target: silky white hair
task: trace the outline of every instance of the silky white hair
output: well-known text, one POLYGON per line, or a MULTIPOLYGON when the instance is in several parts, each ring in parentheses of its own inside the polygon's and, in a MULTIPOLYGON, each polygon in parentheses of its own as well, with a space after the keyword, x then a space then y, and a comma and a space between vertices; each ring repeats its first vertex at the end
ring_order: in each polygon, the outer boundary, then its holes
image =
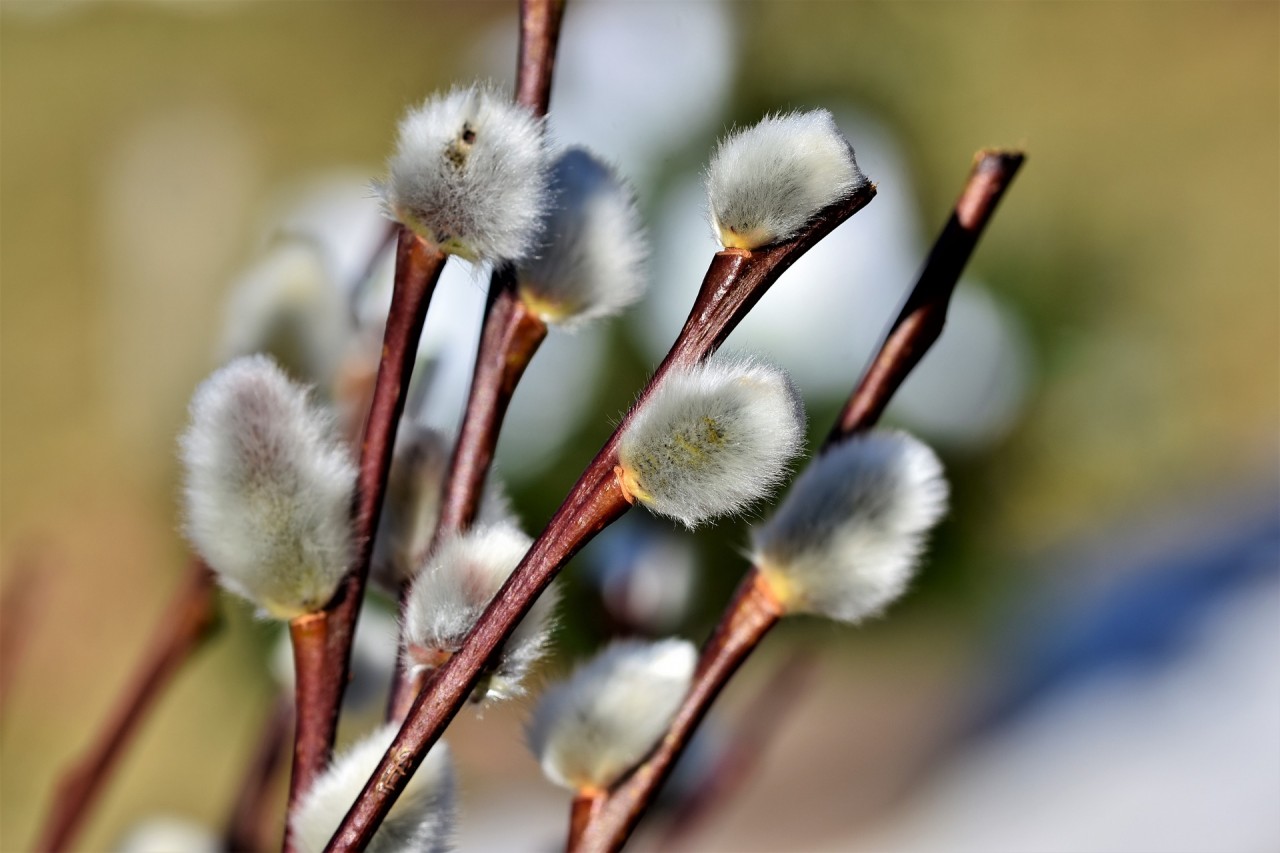
POLYGON ((546 322, 570 328, 598 318, 616 314, 640 298, 647 282, 644 263, 648 253, 648 242, 631 187, 609 165, 585 149, 573 147, 559 156, 552 169, 551 204, 544 221, 537 251, 517 267, 520 295, 546 322))
MULTIPOLYGON (((441 665, 458 649, 487 606, 529 550, 532 540, 511 523, 478 526, 463 534, 450 536, 434 551, 412 585, 404 612, 404 655, 406 668, 415 673, 441 665)), ((550 648, 551 634, 555 626, 554 612, 560 594, 555 584, 544 591, 501 648, 494 669, 485 675, 472 698, 476 701, 505 699, 524 693, 523 679, 550 648)))
POLYGON ((311 402, 307 389, 291 381, 269 357, 259 355, 238 358, 210 376, 198 388, 190 404, 190 425, 180 439, 180 455, 185 468, 185 534, 218 577, 223 586, 256 604, 265 614, 285 620, 320 609, 330 600, 351 559, 353 547, 349 516, 357 469, 346 446, 336 434, 331 417, 311 402))
POLYGON ((619 475, 627 492, 654 512, 678 520, 690 528, 713 517, 741 511, 776 487, 784 478, 791 460, 798 454, 804 441, 805 414, 799 393, 784 370, 747 357, 720 356, 691 368, 670 373, 626 427, 619 444, 619 475))
POLYGON ((791 612, 808 612, 851 623, 876 615, 905 591, 924 547, 925 536, 946 512, 948 488, 940 461, 929 447, 903 432, 879 431, 851 438, 822 454, 801 474, 775 514, 753 532, 754 561, 784 606, 791 612))
MULTIPOLYGON (((455 824, 455 788, 449 747, 441 740, 427 754, 373 836, 367 849, 371 853, 442 853, 452 848, 452 836, 455 824)), ((399 724, 383 725, 360 740, 335 759, 324 773, 317 778, 303 795, 290 817, 293 838, 300 853, 321 853, 373 773, 398 732, 399 724)))
POLYGON ((422 105, 409 111, 399 124, 395 151, 388 163, 388 179, 378 187, 390 215, 445 251, 478 261, 518 260, 533 250, 546 204, 549 162, 543 121, 493 88, 474 84, 428 98, 422 105))
MULTIPOLYGON (((451 443, 441 432, 406 419, 399 428, 384 502, 375 539, 371 567, 371 579, 387 593, 397 594, 402 583, 411 580, 423 565, 438 523, 452 449, 451 443)), ((504 489, 494 477, 489 476, 477 515, 477 524, 493 524, 510 518, 510 507, 504 489)))
POLYGON ((220 350, 223 360, 258 353, 270 355, 296 380, 316 385, 325 396, 330 394, 350 336, 347 304, 315 242, 294 235, 279 242, 242 274, 234 286, 227 307, 220 350))
POLYGON ((541 696, 526 729, 528 742, 549 781, 572 790, 598 790, 610 787, 655 748, 689 689, 697 658, 695 647, 686 640, 669 639, 656 642, 630 640, 616 641, 564 680, 551 686, 541 696))
POLYGON ((839 131, 830 112, 822 110, 769 115, 751 127, 731 134, 720 142, 705 173, 712 226, 725 248, 754 249, 795 237, 819 211, 849 196, 869 183, 857 164, 852 146, 839 131))

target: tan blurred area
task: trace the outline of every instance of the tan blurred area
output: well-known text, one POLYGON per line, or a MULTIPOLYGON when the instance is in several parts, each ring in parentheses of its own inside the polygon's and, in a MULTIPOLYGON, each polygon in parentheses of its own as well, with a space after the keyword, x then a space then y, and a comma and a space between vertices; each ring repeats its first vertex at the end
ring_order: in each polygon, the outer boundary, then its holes
MULTIPOLYGON (((322 168, 362 169, 376 177, 401 109, 460 74, 472 45, 516 3, 354 2, 1 2, 0 11, 0 579, 4 671, 0 729, 0 851, 28 850, 57 771, 85 745, 176 586, 187 553, 177 529, 175 442, 192 388, 212 368, 227 283, 259 245, 263 206, 282 187, 322 168)), ((1022 422, 1004 445, 983 460, 983 505, 954 507, 999 566, 1184 493, 1276 477, 1280 396, 1280 7, 1273 3, 791 3, 730 5, 739 59, 732 99, 761 111, 830 95, 873 105, 900 131, 929 229, 940 223, 975 149, 992 144, 1026 146, 1030 160, 978 250, 1010 305, 1027 316, 1040 371, 1022 422)), ((885 635, 888 653, 829 664, 762 764, 759 777, 699 849, 815 848, 876 812, 909 771, 911 743, 942 727, 956 675, 925 629, 885 635), (853 782, 852 762, 878 768, 878 744, 903 745, 875 779, 853 782), (842 745, 823 726, 880 732, 885 740, 842 745)), ((270 630, 235 610, 228 627, 161 702, 91 821, 82 850, 107 850, 136 819, 170 811, 219 827, 273 690, 260 658, 270 630)), ((469 720, 458 733, 467 807, 519 782, 553 829, 568 818, 519 742, 519 708, 496 712, 491 730, 469 720)), ((758 661, 743 672, 747 683, 769 669, 758 661)), ((749 682, 730 692, 731 703, 751 694, 749 682)), ((573 0, 564 35, 573 39, 573 0)))

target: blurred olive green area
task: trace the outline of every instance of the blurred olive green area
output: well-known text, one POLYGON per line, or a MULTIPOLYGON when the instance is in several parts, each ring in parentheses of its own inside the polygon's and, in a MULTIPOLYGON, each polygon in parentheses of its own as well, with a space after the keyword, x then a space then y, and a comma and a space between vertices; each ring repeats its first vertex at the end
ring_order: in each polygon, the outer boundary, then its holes
MULTIPOLYGON (((834 98, 865 104, 892 126, 905 146, 927 228, 940 227, 976 148, 1024 145, 1031 155, 972 265, 1028 324, 1039 367, 1025 419, 1001 446, 977 456, 949 460, 956 498, 919 598, 873 635, 908 650, 953 643, 1045 548, 1157 511, 1169 499, 1275 476, 1280 410, 1280 6, 1270 3, 873 3, 734 4, 739 41, 738 75, 725 127, 792 104, 834 98)), ((174 442, 190 390, 209 369, 225 285, 258 241, 256 209, 277 187, 329 166, 362 165, 376 175, 401 109, 451 80, 472 42, 516 3, 317 2, 111 3, 0 3, 0 434, 0 552, 5 608, 5 691, 0 736, 0 851, 26 849, 56 771, 83 746, 159 616, 186 554, 176 530, 174 442), (130 168, 169 175, 169 196, 154 208, 113 201, 130 168), (168 146, 132 147, 140 122, 172 122, 168 146), (142 269, 121 251, 141 240, 163 244, 142 269)), ((178 812, 218 825, 273 691, 260 658, 271 631, 231 606, 228 629, 179 682, 142 734, 86 835, 84 849, 105 849, 129 823, 152 811, 178 812)), ((541 481, 514 496, 532 526, 546 519, 651 366, 620 340, 597 422, 585 428, 541 481)), ((711 619, 738 570, 742 527, 733 524, 701 541, 711 575, 702 619, 711 619)), ((832 413, 814 411, 814 435, 823 433, 832 413)))

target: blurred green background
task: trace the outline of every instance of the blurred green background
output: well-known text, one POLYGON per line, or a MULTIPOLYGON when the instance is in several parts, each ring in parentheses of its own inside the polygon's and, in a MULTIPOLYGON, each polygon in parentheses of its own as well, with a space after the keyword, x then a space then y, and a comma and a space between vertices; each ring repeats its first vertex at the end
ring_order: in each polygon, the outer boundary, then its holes
MULTIPOLYGON (((986 145, 1025 145, 1031 157, 970 265, 1026 325, 1038 367, 1025 410, 1012 431, 992 448, 947 458, 955 485, 954 509, 918 596, 849 652, 848 679, 908 681, 897 695, 908 715, 956 675, 950 666, 1039 554, 1157 508, 1172 496, 1276 478, 1280 401, 1280 8, 1275 3, 730 3, 737 60, 728 104, 692 157, 701 162, 720 130, 794 103, 836 99, 862 105, 897 134, 927 231, 941 225, 975 150, 986 145)), ((356 166, 376 177, 402 109, 474 67, 473 44, 514 15, 515 2, 2 2, 0 16, 0 594, 23 605, 4 610, 5 695, 0 730, 0 850, 26 849, 57 770, 84 745, 159 616, 186 553, 177 531, 174 444, 191 390, 210 368, 226 286, 260 241, 260 207, 279 187, 326 168, 356 166)), ((269 631, 230 605, 231 625, 161 702, 84 837, 84 849, 106 849, 131 822, 153 811, 175 811, 218 826, 273 689, 259 660, 269 631)), ((598 411, 537 482, 517 484, 514 497, 532 529, 547 518, 653 363, 619 336, 598 411)), ((710 575, 691 631, 701 632, 732 583, 743 526, 734 523, 698 541, 710 575)), ((513 737, 504 746, 520 780, 537 786, 536 771, 513 737)), ((474 791, 505 768, 501 758, 475 761, 474 791)), ((811 412, 815 435, 825 431, 832 407, 811 412)), ((492 723, 515 732, 518 711, 501 711, 492 723)), ((826 642, 854 635, 800 625, 826 642)), ((586 645, 590 631, 570 625, 574 646, 586 645)), ((576 37, 571 0, 563 38, 576 37)), ((653 63, 664 62, 661 43, 648 46, 653 63)))

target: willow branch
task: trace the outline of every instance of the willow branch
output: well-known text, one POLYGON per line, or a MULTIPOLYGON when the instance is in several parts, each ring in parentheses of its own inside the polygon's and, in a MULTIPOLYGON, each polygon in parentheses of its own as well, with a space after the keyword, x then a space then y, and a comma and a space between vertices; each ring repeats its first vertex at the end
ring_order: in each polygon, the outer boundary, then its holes
POLYGON ((831 443, 868 428, 878 421, 890 399, 942 332, 951 296, 979 238, 1025 158, 1021 151, 983 150, 977 154, 970 175, 949 219, 930 252, 924 267, 902 310, 888 332, 878 352, 843 409, 828 439, 831 443))
POLYGON ((441 669, 431 688, 418 696, 403 727, 328 846, 330 851, 362 850, 418 766, 471 693, 487 663, 570 557, 630 507, 614 473, 619 438, 632 419, 672 370, 692 366, 711 356, 738 323, 786 269, 835 227, 867 204, 875 194, 874 186, 867 186, 856 194, 822 211, 802 233, 790 241, 753 251, 727 250, 715 254, 692 311, 675 343, 629 413, 580 478, 561 507, 470 632, 462 648, 441 669))
MULTIPOLYGON (((440 517, 427 553, 431 553, 445 537, 469 529, 477 514, 506 412, 518 382, 548 332, 545 323, 528 309, 514 288, 514 271, 508 265, 494 275, 469 395, 459 437, 453 450, 441 501, 440 517)), ((388 720, 401 721, 407 714, 421 681, 408 675, 398 661, 388 706, 388 720)), ((408 588, 407 583, 400 591, 401 622, 403 626, 408 588)))
MULTIPOLYGON (((899 386, 940 334, 950 296, 981 232, 1024 158, 1018 152, 980 151, 951 217, 938 238, 903 310, 843 410, 824 446, 824 450, 875 424, 899 386)), ((757 616, 769 594, 757 567, 750 568, 737 594, 724 613, 714 635, 702 651, 692 686, 669 731, 654 753, 609 793, 606 803, 572 849, 576 851, 615 851, 621 849, 687 745, 697 726, 734 672, 775 623, 766 624, 757 616), (732 634, 732 627, 749 620, 760 627, 758 634, 732 634), (728 643, 721 638, 728 632, 736 641, 728 643), (743 591, 759 589, 755 599, 743 591)))
POLYGON ((149 644, 147 653, 134 673, 104 726, 99 730, 87 752, 60 779, 47 817, 34 848, 43 851, 61 851, 70 847, 116 766, 125 748, 156 700, 181 667, 210 635, 217 622, 215 584, 211 572, 201 561, 192 559, 179 592, 168 604, 168 613, 149 644))
MULTIPOLYGON (((444 537, 470 528, 478 510, 506 411, 516 386, 547 333, 546 325, 517 296, 514 271, 510 265, 500 265, 491 275, 483 328, 460 433, 452 453, 442 496, 441 513, 427 553, 431 553, 444 537)), ((564 7, 564 0, 520 0, 520 35, 515 102, 541 117, 548 113, 557 46, 564 7)), ((387 720, 402 722, 426 675, 410 676, 397 655, 387 709, 387 720)), ((402 584, 398 597, 402 625, 410 585, 402 584)))
POLYGON ((387 318, 379 367, 362 441, 353 511, 353 534, 357 549, 351 567, 325 611, 322 669, 304 695, 298 694, 296 743, 321 745, 301 763, 294 762, 293 791, 305 791, 317 769, 328 763, 335 737, 343 694, 349 678, 352 641, 367 580, 372 552, 373 538, 385 493, 393 447, 427 310, 447 256, 403 227, 399 233, 391 307, 387 318))

